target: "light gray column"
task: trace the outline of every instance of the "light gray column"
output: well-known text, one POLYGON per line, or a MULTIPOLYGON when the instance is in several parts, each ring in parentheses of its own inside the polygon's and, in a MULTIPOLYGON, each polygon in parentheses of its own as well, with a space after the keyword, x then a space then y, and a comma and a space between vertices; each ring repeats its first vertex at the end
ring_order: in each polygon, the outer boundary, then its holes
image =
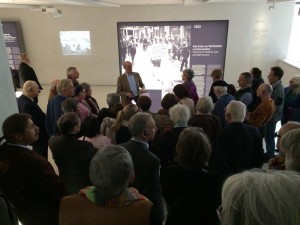
MULTIPOLYGON (((0 123, 1 127, 4 120, 10 115, 18 112, 16 98, 13 85, 12 78, 9 66, 8 58, 7 54, 4 40, 3 35, 2 25, 0 20, 1 27, 0 25, 0 123)), ((0 136, 2 136, 2 129, 0 129, 0 136)))

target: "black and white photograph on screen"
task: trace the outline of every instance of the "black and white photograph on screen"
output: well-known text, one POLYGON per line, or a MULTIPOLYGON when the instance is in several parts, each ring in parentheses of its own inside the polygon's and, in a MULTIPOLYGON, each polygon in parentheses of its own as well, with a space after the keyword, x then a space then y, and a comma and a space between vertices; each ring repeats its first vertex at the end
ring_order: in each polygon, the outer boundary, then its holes
POLYGON ((122 65, 124 61, 130 61, 133 65, 133 70, 139 72, 148 89, 160 89, 164 92, 172 92, 173 87, 177 84, 182 82, 181 77, 183 69, 192 68, 195 72, 195 77, 194 81, 198 88, 198 95, 202 96, 208 91, 207 86, 211 84, 211 79, 208 73, 210 69, 213 65, 220 67, 224 70, 227 39, 228 21, 193 21, 187 22, 122 22, 118 23, 118 30, 120 75, 124 72, 122 65))

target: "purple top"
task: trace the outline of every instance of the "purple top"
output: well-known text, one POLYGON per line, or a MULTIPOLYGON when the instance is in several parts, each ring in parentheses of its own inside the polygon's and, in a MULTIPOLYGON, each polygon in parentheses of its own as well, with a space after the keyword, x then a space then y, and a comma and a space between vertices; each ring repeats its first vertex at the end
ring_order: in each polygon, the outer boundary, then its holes
POLYGON ((189 95, 188 97, 192 99, 193 99, 195 106, 197 103, 197 102, 199 99, 197 92, 197 89, 193 81, 189 80, 187 80, 182 84, 187 88, 189 95))

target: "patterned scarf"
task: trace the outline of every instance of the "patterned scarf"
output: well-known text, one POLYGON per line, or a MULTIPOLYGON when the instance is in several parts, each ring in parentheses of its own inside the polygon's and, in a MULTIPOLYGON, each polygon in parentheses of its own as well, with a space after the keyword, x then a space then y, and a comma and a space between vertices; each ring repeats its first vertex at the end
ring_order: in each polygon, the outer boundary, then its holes
POLYGON ((84 196, 89 200, 95 204, 104 206, 105 207, 118 207, 128 205, 136 201, 141 200, 149 200, 144 196, 140 194, 139 194, 138 190, 134 188, 128 188, 118 197, 113 198, 108 200, 103 200, 103 202, 99 201, 96 197, 96 192, 95 194, 96 187, 94 186, 89 186, 84 189, 80 190, 79 194, 83 195, 84 196))

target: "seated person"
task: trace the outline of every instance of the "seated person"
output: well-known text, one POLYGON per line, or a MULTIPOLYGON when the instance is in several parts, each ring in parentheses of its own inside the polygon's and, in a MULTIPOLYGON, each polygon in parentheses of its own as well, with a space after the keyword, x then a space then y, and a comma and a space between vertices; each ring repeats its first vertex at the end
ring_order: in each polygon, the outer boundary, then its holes
POLYGON ((215 115, 211 114, 214 107, 211 96, 202 96, 198 101, 196 108, 197 113, 193 116, 191 118, 188 122, 188 125, 191 126, 198 127, 202 128, 208 137, 211 143, 212 144, 213 144, 218 133, 221 129, 221 123, 220 118, 215 115))
MULTIPOLYGON (((66 194, 65 186, 62 180, 56 175, 54 170, 50 163, 45 158, 40 156, 29 148, 30 144, 37 140, 39 131, 38 127, 34 125, 28 114, 19 113, 9 116, 3 123, 2 128, 3 136, 0 140, 0 143, 4 138, 7 141, 0 146, 0 172, 1 176, 0 183, 0 188, 5 195, 16 208, 20 222, 24 225, 54 225, 58 224, 58 217, 60 201, 66 194)), ((1 222, 1 225, 7 225, 1 222)))
POLYGON ((183 130, 180 136, 176 147, 177 159, 178 165, 171 166, 162 168, 161 173, 161 183, 163 196, 168 206, 168 215, 166 225, 185 225, 204 224, 217 225, 219 222, 215 211, 221 201, 221 177, 216 173, 205 170, 204 167, 207 166, 211 151, 210 143, 207 137, 201 128, 190 127, 183 130))
POLYGON ((132 159, 128 151, 124 147, 113 145, 108 145, 99 150, 91 162, 90 169, 90 177, 94 185, 81 190, 79 194, 66 197, 62 200, 60 211, 60 224, 69 225, 108 225, 106 224, 115 225, 123 224, 126 225, 160 225, 162 224, 152 204, 147 198, 140 194, 137 189, 127 187, 134 179, 134 171, 132 159))
POLYGON ((80 131, 81 126, 81 122, 77 114, 72 112, 63 114, 59 119, 57 123, 61 134, 60 136, 54 136, 49 139, 49 146, 53 156, 53 158, 57 166, 59 171, 59 175, 65 183, 67 188, 68 194, 73 194, 78 193, 79 190, 89 185, 90 185, 90 181, 88 171, 90 162, 92 158, 96 152, 93 146, 90 142, 78 140, 75 135, 80 131))
POLYGON ((218 214, 220 217, 221 225, 239 225, 243 224, 252 225, 291 225, 300 224, 300 204, 298 204, 300 200, 300 175, 292 172, 271 170, 266 172, 259 170, 250 170, 232 176, 228 178, 223 186, 222 193, 222 206, 218 208, 218 214))
POLYGON ((80 138, 80 140, 84 140, 92 143, 94 147, 94 148, 98 150, 106 145, 111 144, 111 140, 110 138, 106 136, 100 135, 100 127, 99 120, 96 118, 92 116, 89 116, 82 122, 81 127, 81 132, 83 136, 83 137, 80 138))

